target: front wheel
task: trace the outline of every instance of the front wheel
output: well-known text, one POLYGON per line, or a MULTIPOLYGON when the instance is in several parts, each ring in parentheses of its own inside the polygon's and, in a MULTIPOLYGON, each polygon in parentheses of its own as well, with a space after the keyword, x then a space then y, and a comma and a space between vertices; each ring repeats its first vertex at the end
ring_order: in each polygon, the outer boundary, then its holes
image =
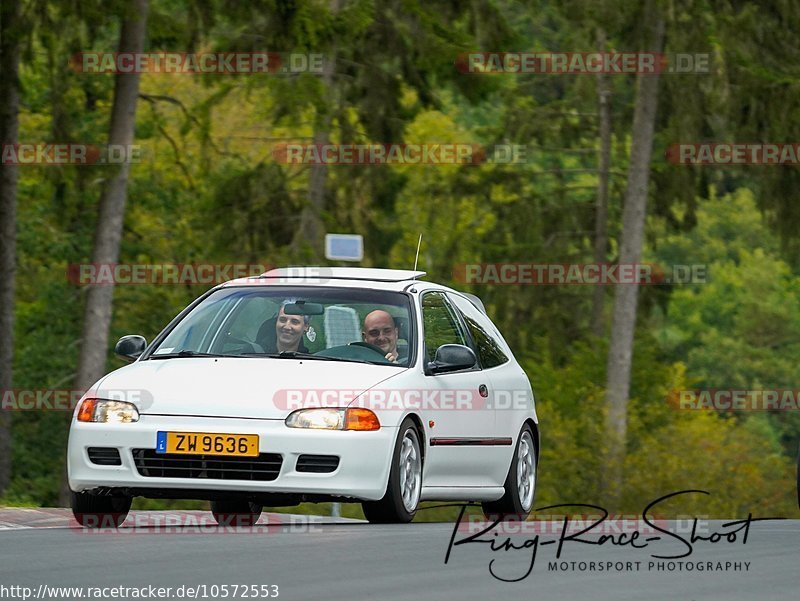
POLYGON ((525 520, 530 513, 535 495, 537 462, 536 451, 530 426, 526 423, 521 431, 509 471, 504 486, 505 492, 502 498, 496 501, 483 503, 482 505, 485 516, 492 521, 499 519, 505 519, 525 520))
POLYGON ((89 493, 79 493, 71 492, 71 506, 74 517, 80 525, 86 528, 119 528, 125 520, 131 508, 132 498, 127 496, 94 495, 89 493))
POLYGON ((412 419, 406 419, 401 425, 395 446, 386 494, 380 501, 363 502, 362 506, 366 519, 372 523, 407 523, 413 520, 418 506, 421 492, 422 472, 422 457, 419 434, 412 419))

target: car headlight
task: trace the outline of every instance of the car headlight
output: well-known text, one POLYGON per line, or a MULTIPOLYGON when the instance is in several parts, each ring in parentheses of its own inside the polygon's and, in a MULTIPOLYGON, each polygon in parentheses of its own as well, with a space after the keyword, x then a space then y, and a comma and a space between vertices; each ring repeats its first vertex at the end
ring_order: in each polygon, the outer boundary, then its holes
POLYGON ((368 409, 360 408, 316 408, 314 409, 305 409, 296 411, 288 416, 285 421, 286 425, 293 428, 342 430, 355 430, 368 431, 381 429, 377 415, 368 409))
POLYGON ((77 420, 83 422, 116 423, 130 423, 139 421, 139 414, 138 410, 134 404, 128 402, 88 398, 82 402, 78 412, 77 420))

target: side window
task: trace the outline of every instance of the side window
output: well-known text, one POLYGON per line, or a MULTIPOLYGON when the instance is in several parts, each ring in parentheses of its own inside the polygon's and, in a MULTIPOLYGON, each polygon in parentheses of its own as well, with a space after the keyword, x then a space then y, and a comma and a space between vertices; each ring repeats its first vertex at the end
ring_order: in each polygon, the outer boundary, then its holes
POLYGON ((478 309, 468 300, 457 295, 451 295, 452 300, 462 314, 472 337, 483 368, 488 369, 505 363, 509 360, 498 342, 492 335, 489 330, 479 323, 487 318, 480 315, 478 309))
POLYGON ((429 292, 424 295, 422 301, 422 312, 424 331, 424 339, 428 360, 433 361, 438 347, 444 344, 456 344, 467 345, 466 338, 454 310, 447 301, 442 293, 436 292, 429 292))

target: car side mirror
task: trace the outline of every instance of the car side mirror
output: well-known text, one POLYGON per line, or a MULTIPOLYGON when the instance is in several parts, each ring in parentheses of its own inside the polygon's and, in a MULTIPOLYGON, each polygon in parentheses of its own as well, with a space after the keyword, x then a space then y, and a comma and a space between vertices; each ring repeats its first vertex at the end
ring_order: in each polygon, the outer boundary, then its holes
POLYGON ((473 367, 477 361, 476 356, 472 349, 466 346, 457 344, 446 344, 439 347, 436 351, 434 361, 428 364, 428 371, 433 374, 450 372, 473 367))
POLYGON ((115 353, 121 358, 130 362, 135 361, 144 351, 146 349, 147 343, 145 338, 139 335, 127 335, 120 338, 115 347, 115 353))

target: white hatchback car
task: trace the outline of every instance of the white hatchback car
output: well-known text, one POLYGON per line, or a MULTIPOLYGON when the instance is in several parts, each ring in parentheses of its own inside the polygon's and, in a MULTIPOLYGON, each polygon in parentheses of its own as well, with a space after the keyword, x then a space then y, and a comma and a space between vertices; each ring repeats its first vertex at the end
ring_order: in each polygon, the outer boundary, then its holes
POLYGON ((220 284, 189 305, 147 346, 142 336, 125 336, 117 344, 116 353, 135 362, 105 376, 79 401, 71 423, 68 448, 68 469, 74 515, 84 525, 124 521, 133 497, 207 499, 219 523, 253 524, 264 506, 289 506, 308 501, 360 501, 370 522, 409 522, 422 500, 480 501, 487 515, 527 516, 533 504, 539 451, 539 434, 533 393, 528 379, 477 297, 420 279, 425 272, 358 268, 288 268, 220 284))

